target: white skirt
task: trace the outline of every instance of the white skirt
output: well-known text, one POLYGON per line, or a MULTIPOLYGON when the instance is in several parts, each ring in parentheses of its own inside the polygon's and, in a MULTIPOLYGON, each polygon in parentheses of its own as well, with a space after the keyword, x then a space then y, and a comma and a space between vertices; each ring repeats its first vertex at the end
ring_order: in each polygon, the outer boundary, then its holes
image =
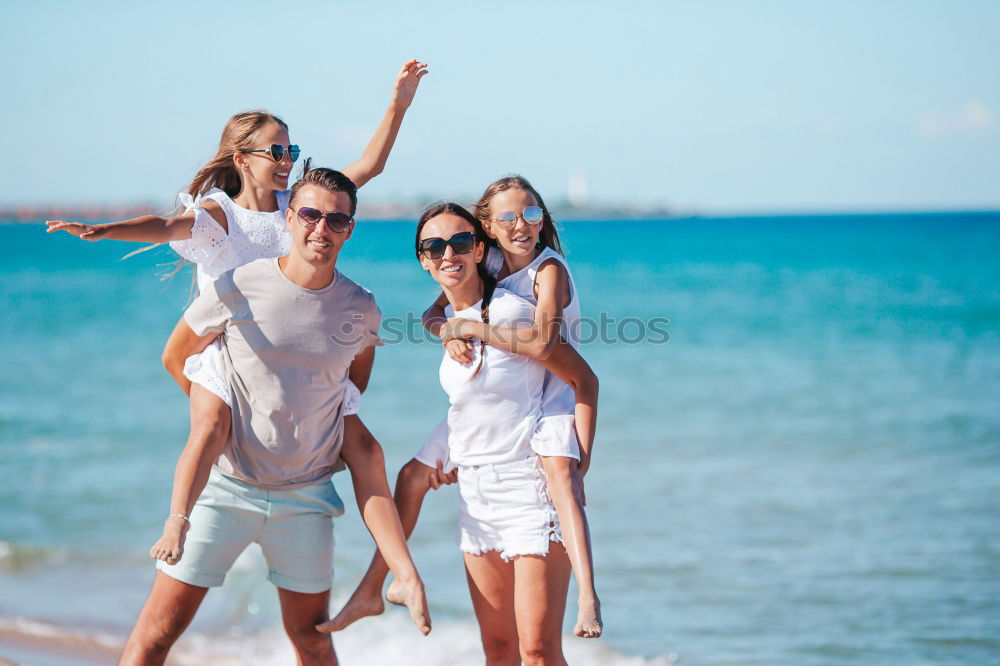
MULTIPOLYGON (((191 356, 186 359, 184 369, 184 376, 192 382, 199 385, 215 394, 229 406, 232 407, 229 389, 225 376, 220 339, 215 339, 203 352, 191 356)), ((360 406, 360 392, 353 382, 348 380, 345 388, 343 412, 344 416, 357 414, 360 406)))

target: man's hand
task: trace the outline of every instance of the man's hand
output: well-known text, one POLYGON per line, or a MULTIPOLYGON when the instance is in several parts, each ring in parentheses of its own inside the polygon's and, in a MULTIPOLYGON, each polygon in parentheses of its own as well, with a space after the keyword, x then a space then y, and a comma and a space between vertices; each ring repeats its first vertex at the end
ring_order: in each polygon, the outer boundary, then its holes
POLYGON ((420 79, 428 73, 427 64, 418 62, 415 58, 404 63, 397 77, 394 85, 392 103, 398 110, 404 110, 408 108, 413 100, 419 84, 420 79))
POLYGON ((105 225, 92 225, 76 222, 68 222, 60 220, 46 220, 47 229, 46 232, 51 233, 58 231, 64 231, 83 240, 92 241, 97 241, 104 237, 106 230, 105 225))

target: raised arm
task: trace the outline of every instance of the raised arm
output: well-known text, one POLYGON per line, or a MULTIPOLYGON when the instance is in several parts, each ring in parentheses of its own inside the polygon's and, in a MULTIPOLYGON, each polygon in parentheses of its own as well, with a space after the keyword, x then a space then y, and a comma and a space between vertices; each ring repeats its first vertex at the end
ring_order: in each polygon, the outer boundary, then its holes
POLYGON ((538 302, 532 323, 513 328, 492 326, 478 321, 456 318, 448 319, 440 329, 440 336, 444 342, 457 338, 468 339, 479 338, 488 344, 512 353, 543 361, 551 355, 556 344, 561 340, 560 336, 563 316, 563 309, 570 299, 568 274, 563 265, 554 259, 549 259, 540 266, 535 279, 535 289, 538 302))
MULTIPOLYGON (((50 220, 46 222, 48 234, 62 230, 86 241, 96 241, 104 239, 148 243, 162 243, 191 238, 196 211, 191 210, 181 215, 174 217, 144 216, 115 223, 87 224, 79 222, 70 222, 59 220, 50 220)), ((225 215, 220 206, 215 201, 206 201, 202 206, 223 229, 227 232, 227 223, 225 215)))
POLYGON ((576 430, 579 441, 581 454, 580 467, 581 475, 585 475, 589 468, 596 430, 599 383, 597 376, 579 353, 568 343, 560 338, 552 348, 552 352, 547 359, 541 362, 546 368, 574 389, 576 401, 574 413, 576 430))
POLYGON ((186 359, 191 356, 204 350, 220 334, 216 332, 209 333, 203 336, 198 336, 191 328, 182 315, 169 337, 163 352, 162 361, 167 370, 185 393, 190 396, 191 386, 191 381, 185 377, 183 371, 186 359))
POLYGON ((382 172, 392 149, 404 116, 414 97, 421 78, 428 73, 426 64, 413 59, 404 63, 395 81, 392 99, 382 121, 361 157, 356 161, 342 170, 359 188, 382 172))

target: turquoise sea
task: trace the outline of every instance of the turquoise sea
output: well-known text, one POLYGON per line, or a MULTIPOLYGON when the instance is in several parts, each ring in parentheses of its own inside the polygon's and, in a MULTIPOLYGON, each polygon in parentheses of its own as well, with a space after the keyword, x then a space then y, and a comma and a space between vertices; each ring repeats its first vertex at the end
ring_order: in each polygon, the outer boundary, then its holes
MULTIPOLYGON (((598 324, 582 351, 602 379, 598 439, 586 490, 607 633, 597 642, 565 639, 571 664, 766 666, 997 664, 1000 655, 1000 213, 566 222, 562 232, 587 317, 598 324)), ((187 434, 186 400, 159 365, 160 350, 189 296, 190 273, 160 281, 174 255, 161 248, 121 261, 130 245, 45 235, 39 225, 0 225, 0 662, 54 665, 111 663, 154 577, 147 553, 167 512, 173 466, 187 434)), ((419 328, 406 320, 433 300, 436 289, 412 256, 412 221, 362 223, 343 253, 340 269, 374 292, 386 319, 414 336, 388 333, 360 414, 385 447, 391 478, 444 413, 447 400, 437 384, 438 346, 419 339, 419 328)), ((360 622, 334 639, 344 664, 481 664, 481 651, 455 540, 456 495, 452 487, 432 495, 410 544, 428 587, 435 631, 423 639, 400 610, 360 622)), ((295 658, 279 627, 275 595, 254 552, 249 550, 221 589, 212 592, 175 654, 177 664, 292 664, 295 658)), ((373 545, 358 516, 346 474, 334 479, 350 510, 337 524, 336 604, 347 597, 367 563, 373 545)))

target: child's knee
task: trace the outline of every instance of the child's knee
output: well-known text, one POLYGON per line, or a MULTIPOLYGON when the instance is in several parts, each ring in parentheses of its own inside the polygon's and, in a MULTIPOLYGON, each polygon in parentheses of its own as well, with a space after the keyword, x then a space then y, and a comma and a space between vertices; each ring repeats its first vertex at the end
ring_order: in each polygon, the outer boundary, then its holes
POLYGON ((430 486, 428 475, 434 470, 416 459, 412 459, 399 470, 397 485, 409 491, 413 491, 426 490, 430 486))
POLYGON ((542 458, 547 484, 550 488, 550 492, 561 493, 571 493, 574 485, 574 469, 578 462, 571 458, 559 456, 546 456, 542 458))
POLYGON ((231 415, 228 406, 219 401, 224 409, 213 409, 209 408, 192 410, 192 433, 200 439, 212 442, 224 441, 228 437, 231 427, 231 415))

